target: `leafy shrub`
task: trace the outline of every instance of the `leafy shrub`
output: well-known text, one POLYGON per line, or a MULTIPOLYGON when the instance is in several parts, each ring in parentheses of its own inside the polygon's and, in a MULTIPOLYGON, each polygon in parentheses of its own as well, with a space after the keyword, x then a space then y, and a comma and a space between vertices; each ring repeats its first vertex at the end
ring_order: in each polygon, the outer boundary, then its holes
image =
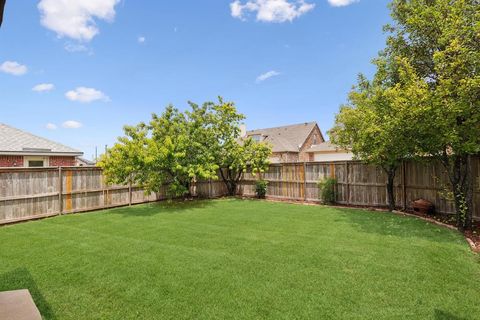
POLYGON ((336 202, 336 190, 337 180, 333 178, 328 178, 318 182, 318 186, 320 190, 321 198, 322 202, 328 204, 332 204, 336 202))
POLYGON ((257 181, 256 182, 255 189, 257 197, 257 198, 264 199, 267 193, 268 181, 263 180, 259 180, 257 181))

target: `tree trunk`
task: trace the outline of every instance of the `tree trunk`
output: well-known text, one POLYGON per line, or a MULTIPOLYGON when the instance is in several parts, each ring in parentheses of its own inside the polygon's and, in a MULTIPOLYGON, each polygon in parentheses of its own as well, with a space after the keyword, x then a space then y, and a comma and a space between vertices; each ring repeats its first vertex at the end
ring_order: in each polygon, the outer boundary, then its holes
POLYGON ((474 197, 474 182, 472 168, 472 155, 467 155, 466 182, 465 189, 467 208, 466 217, 464 226, 466 230, 472 230, 473 224, 473 219, 474 197))
POLYGON ((394 183, 395 176, 396 172, 396 167, 390 167, 386 170, 387 176, 387 189, 388 205, 389 211, 391 211, 395 210, 396 206, 395 200, 394 183))
POLYGON ((190 198, 192 197, 191 188, 191 181, 189 180, 187 180, 183 182, 183 187, 184 187, 186 191, 184 195, 182 196, 185 198, 190 198))
POLYGON ((231 169, 226 169, 226 174, 223 169, 220 169, 220 173, 223 181, 227 189, 228 196, 234 196, 236 195, 237 185, 237 181, 233 174, 231 169))
POLYGON ((463 232, 472 228, 473 212, 473 187, 471 167, 471 155, 456 156, 454 155, 441 162, 446 166, 446 167, 452 187, 456 213, 456 223, 458 230, 463 232))
POLYGON ((234 181, 230 181, 227 185, 228 193, 229 196, 234 196, 236 195, 236 191, 237 187, 235 182, 234 181))

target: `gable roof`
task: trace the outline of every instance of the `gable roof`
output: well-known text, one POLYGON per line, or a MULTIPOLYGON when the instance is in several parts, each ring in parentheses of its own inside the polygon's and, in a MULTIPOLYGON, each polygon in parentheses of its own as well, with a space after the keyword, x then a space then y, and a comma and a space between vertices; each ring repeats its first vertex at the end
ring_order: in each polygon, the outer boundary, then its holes
POLYGON ((96 164, 96 162, 94 161, 92 161, 82 157, 78 157, 76 161, 82 165, 89 166, 95 166, 96 164))
POLYGON ((247 137, 250 137, 260 135, 263 139, 262 141, 272 144, 272 152, 298 152, 305 142, 312 131, 317 126, 317 122, 308 122, 306 123, 296 124, 292 125, 247 131, 247 137))
POLYGON ((83 155, 83 152, 77 150, 56 142, 37 136, 16 128, 0 123, 0 154, 10 154, 15 155, 19 154, 28 155, 36 155, 40 154, 45 155, 53 154, 77 156, 83 155))

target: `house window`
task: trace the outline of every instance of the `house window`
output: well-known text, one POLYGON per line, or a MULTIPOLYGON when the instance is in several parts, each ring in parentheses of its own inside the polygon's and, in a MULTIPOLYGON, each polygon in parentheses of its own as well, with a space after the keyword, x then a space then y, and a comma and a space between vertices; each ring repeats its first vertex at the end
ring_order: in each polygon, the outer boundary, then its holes
POLYGON ((316 133, 313 137, 313 144, 316 145, 317 145, 317 137, 316 133))
POLYGON ((44 167, 44 161, 42 160, 29 160, 28 163, 28 167, 44 167))

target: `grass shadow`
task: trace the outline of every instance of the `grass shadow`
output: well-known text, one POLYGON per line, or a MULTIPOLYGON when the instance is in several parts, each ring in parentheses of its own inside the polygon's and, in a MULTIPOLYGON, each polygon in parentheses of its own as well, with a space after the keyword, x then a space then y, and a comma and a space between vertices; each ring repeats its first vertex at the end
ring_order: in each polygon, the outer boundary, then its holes
POLYGON ((44 319, 57 319, 52 309, 46 300, 37 286, 30 273, 27 268, 18 268, 8 272, 0 275, 0 291, 8 291, 24 289, 28 289, 35 303, 41 314, 44 319))
POLYGON ((371 212, 366 210, 344 209, 336 209, 342 220, 347 222, 362 232, 376 234, 384 236, 392 236, 404 238, 415 238, 433 240, 439 242, 452 242, 454 232, 444 227, 438 226, 414 217, 402 216, 392 213, 380 211, 376 212, 371 212), (453 236, 445 236, 450 233, 453 236))
POLYGON ((122 215, 126 217, 147 217, 156 215, 161 214, 177 214, 184 211, 195 209, 200 209, 215 205, 213 200, 193 199, 195 200, 162 200, 157 202, 146 204, 141 204, 128 207, 124 207, 112 209, 107 212, 110 214, 122 215))
POLYGON ((468 319, 463 317, 459 317, 452 314, 448 312, 441 310, 436 309, 434 313, 434 319, 439 320, 470 320, 468 319))

